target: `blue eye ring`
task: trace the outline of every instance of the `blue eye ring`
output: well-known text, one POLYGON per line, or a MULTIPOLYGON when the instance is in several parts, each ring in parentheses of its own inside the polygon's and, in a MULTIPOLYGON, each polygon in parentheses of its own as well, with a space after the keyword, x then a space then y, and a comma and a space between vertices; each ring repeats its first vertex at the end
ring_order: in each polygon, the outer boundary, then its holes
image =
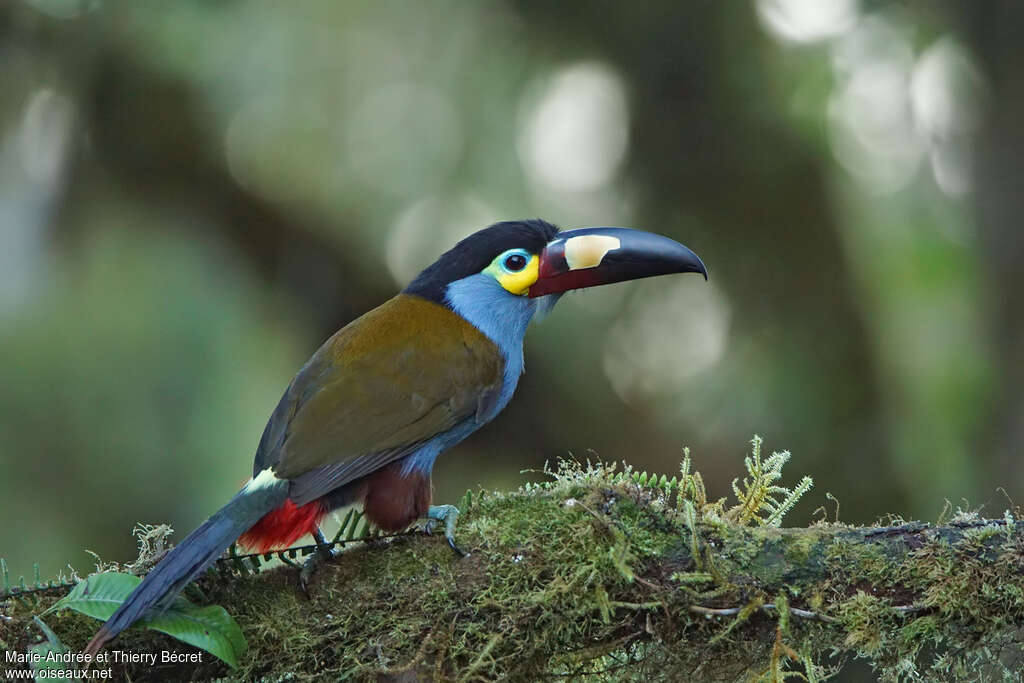
POLYGON ((515 249, 502 254, 499 258, 499 263, 502 270, 511 274, 522 272, 526 268, 530 261, 531 256, 529 252, 523 249, 515 249))

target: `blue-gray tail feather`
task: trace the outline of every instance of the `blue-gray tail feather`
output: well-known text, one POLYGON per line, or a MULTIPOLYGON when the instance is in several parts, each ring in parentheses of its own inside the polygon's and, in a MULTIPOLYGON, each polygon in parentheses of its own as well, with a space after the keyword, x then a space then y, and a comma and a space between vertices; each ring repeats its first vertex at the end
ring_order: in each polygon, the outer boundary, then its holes
POLYGON ((282 504, 287 497, 287 482, 282 480, 261 488, 245 488, 237 494, 222 508, 185 538, 181 543, 171 550, 143 580, 100 629, 86 648, 86 652, 95 654, 108 642, 151 610, 165 610, 185 586, 214 562, 226 548, 267 513, 282 504))

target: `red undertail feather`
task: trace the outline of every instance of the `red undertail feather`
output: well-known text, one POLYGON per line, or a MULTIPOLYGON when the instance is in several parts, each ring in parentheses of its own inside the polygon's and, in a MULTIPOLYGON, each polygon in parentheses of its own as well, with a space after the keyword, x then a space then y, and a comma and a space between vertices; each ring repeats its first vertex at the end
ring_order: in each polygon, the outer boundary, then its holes
POLYGON ((318 499, 302 506, 297 506, 289 499, 281 506, 264 515, 256 524, 238 538, 238 543, 252 550, 262 553, 289 547, 305 535, 312 534, 328 511, 318 499))

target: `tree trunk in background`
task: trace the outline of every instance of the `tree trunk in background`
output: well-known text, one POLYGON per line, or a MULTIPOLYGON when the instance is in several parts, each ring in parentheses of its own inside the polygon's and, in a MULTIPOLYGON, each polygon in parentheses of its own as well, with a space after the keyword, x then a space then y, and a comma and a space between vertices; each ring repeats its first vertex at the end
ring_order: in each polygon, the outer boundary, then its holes
POLYGON ((994 453, 996 471, 1017 473, 1006 485, 1012 496, 1021 494, 1020 482, 1024 473, 1024 375, 1024 223, 1024 82, 1020 76, 1024 63, 1024 46, 1020 39, 1020 29, 1024 24, 1024 5, 1018 2, 1004 1, 987 3, 952 3, 965 15, 966 38, 980 59, 992 93, 988 103, 988 118, 977 149, 976 196, 979 236, 986 262, 987 286, 982 289, 989 299, 988 314, 996 359, 993 365, 1001 371, 994 379, 998 390, 993 400, 993 419, 987 442, 978 451, 994 453))

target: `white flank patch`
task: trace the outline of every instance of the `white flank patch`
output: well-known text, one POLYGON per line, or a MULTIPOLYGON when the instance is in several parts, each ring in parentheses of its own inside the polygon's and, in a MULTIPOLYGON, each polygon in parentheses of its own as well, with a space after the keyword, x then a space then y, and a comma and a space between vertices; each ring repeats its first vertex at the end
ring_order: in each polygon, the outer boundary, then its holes
POLYGON ((271 468, 268 468, 263 470, 255 477, 250 480, 245 486, 245 490, 251 490, 265 488, 281 480, 276 475, 271 468))
POLYGON ((619 249, 621 244, 619 238, 606 235, 582 235, 569 238, 565 243, 564 252, 567 265, 572 270, 591 268, 598 266, 606 254, 610 251, 619 249))

